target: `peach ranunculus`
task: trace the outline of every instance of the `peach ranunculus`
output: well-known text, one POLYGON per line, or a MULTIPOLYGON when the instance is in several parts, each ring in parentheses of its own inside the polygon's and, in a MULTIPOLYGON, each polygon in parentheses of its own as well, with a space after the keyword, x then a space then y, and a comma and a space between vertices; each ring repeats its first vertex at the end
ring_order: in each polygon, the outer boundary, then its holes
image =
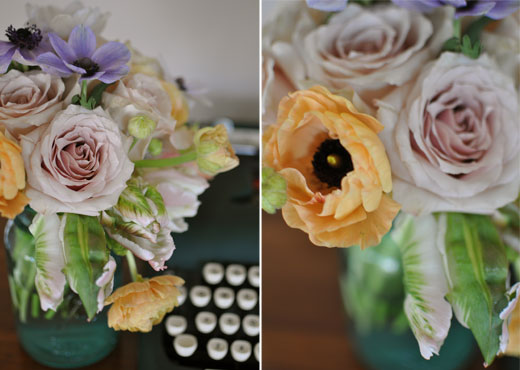
POLYGON ((28 204, 29 200, 22 191, 25 187, 25 173, 23 160, 20 146, 10 140, 0 131, 0 215, 9 218, 13 218, 23 211, 24 207, 28 204))
POLYGON ((287 181, 288 200, 282 209, 284 219, 290 227, 301 229, 307 233, 314 244, 329 247, 346 247, 359 244, 362 248, 378 244, 384 234, 388 232, 401 206, 387 195, 392 189, 391 168, 383 145, 376 134, 384 128, 375 118, 357 111, 351 102, 345 98, 332 94, 324 87, 316 86, 308 90, 297 91, 282 100, 279 106, 277 124, 271 127, 264 136, 264 164, 277 170, 287 181))
POLYGON ((178 306, 178 297, 180 293, 178 288, 184 284, 184 280, 176 276, 166 275, 161 275, 142 281, 132 282, 118 289, 104 301, 106 305, 113 304, 108 313, 108 326, 117 330, 123 330, 147 332, 151 331, 152 327, 162 321, 166 313, 171 312, 174 307, 178 306))

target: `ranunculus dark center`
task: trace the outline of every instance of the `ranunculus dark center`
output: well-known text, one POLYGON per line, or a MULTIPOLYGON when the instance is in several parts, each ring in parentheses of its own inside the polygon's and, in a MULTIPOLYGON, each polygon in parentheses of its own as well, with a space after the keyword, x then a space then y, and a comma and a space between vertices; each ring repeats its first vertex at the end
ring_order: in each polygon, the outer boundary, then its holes
POLYGON ((87 57, 83 57, 73 62, 73 65, 77 67, 83 68, 83 69, 87 72, 81 76, 84 77, 90 77, 94 75, 95 73, 99 71, 99 65, 87 57))
POLYGON ((22 28, 15 29, 11 24, 6 31, 6 35, 11 43, 15 44, 17 46, 21 49, 25 49, 32 50, 38 46, 42 39, 41 30, 34 25, 22 28))
POLYGON ((338 139, 327 139, 321 143, 314 155, 312 162, 315 174, 319 180, 329 185, 329 187, 341 187, 341 180, 346 174, 354 169, 351 157, 348 151, 343 147, 338 139))

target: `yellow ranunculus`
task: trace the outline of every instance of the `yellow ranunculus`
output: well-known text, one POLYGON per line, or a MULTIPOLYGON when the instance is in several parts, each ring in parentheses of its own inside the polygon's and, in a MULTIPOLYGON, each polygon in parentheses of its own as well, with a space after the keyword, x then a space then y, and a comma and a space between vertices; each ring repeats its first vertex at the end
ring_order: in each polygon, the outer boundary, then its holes
POLYGON ((384 147, 376 134, 384 128, 375 118, 357 111, 351 102, 345 98, 332 94, 325 87, 317 86, 307 90, 297 91, 282 100, 279 106, 277 123, 264 134, 264 165, 272 167, 286 179, 288 200, 282 209, 284 219, 290 227, 298 228, 309 234, 310 240, 316 245, 330 247, 345 247, 356 245, 363 247, 377 245, 390 227, 401 206, 386 195, 392 191, 391 169, 384 147))
POLYGON ((161 322, 167 312, 171 312, 174 307, 178 306, 178 297, 180 293, 178 287, 184 285, 184 280, 176 276, 163 275, 158 276, 139 282, 132 282, 118 289, 104 301, 106 305, 113 304, 108 313, 108 326, 117 330, 123 330, 147 332, 152 331, 152 326, 161 322))
POLYGON ((24 207, 28 204, 29 200, 22 191, 25 187, 25 174, 24 163, 21 154, 21 148, 14 142, 10 140, 0 131, 0 215, 9 218, 13 218, 23 211, 24 207))
POLYGON ((187 122, 189 115, 189 108, 188 103, 183 92, 176 86, 170 83, 165 81, 160 81, 163 88, 169 95, 172 106, 171 116, 177 121, 178 126, 183 124, 187 122))
POLYGON ((506 355, 520 357, 520 303, 517 302, 511 314, 511 318, 508 326, 509 338, 508 344, 505 353, 506 355))
POLYGON ((238 166, 239 161, 229 141, 226 128, 223 124, 219 124, 214 127, 206 127, 197 131, 194 137, 194 142, 197 154, 197 163, 201 172, 211 176, 228 171, 238 166))

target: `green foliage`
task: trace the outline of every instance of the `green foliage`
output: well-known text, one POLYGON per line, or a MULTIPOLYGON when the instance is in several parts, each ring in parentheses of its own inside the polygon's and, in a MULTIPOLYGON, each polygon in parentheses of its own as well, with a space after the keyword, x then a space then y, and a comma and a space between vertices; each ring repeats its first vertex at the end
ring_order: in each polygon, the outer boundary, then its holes
POLYGON ((103 272, 104 267, 108 260, 109 256, 109 251, 106 247, 106 242, 105 233, 99 221, 96 217, 78 215, 74 214, 65 214, 66 220, 63 236, 65 257, 65 267, 64 272, 71 287, 79 296, 90 320, 95 316, 97 309, 97 297, 100 288, 96 285, 96 281, 103 272))
POLYGON ((455 20, 454 23, 455 35, 444 43, 442 51, 446 51, 459 52, 473 59, 477 59, 480 55, 482 51, 482 47, 480 39, 482 31, 484 28, 492 19, 483 16, 471 23, 467 28, 464 35, 461 38, 460 31, 460 20, 455 20))
POLYGON ((127 249, 119 243, 105 234, 106 239, 108 248, 114 253, 119 256, 126 256, 128 249, 127 249))
POLYGON ((508 264, 505 249, 495 227, 488 216, 451 213, 447 216, 446 246, 445 255, 450 285, 450 291, 447 296, 459 321, 470 328, 480 348, 486 363, 491 364, 499 350, 500 338, 502 331, 502 320, 498 317, 508 303, 506 295, 506 281, 508 273, 508 264))

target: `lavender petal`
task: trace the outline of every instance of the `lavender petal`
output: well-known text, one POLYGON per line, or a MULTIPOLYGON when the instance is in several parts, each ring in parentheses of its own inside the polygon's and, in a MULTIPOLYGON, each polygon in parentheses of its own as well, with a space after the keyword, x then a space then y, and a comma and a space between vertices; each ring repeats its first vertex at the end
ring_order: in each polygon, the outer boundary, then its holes
POLYGON ((99 80, 101 76, 106 72, 103 71, 102 71, 94 73, 92 76, 86 77, 81 77, 79 81, 87 80, 99 80))
POLYGON ((119 80, 126 75, 129 71, 129 67, 125 65, 122 66, 114 70, 110 70, 105 72, 102 76, 98 78, 101 81, 107 84, 109 84, 119 80))
POLYGON ((92 56, 92 60, 99 65, 101 70, 112 70, 122 65, 127 63, 130 59, 131 55, 129 50, 124 44, 117 42, 107 42, 95 51, 92 56))
MULTIPOLYGON (((2 55, 0 55, 0 73, 5 73, 7 70, 10 64, 14 54, 17 49, 16 46, 12 45, 11 44, 11 48, 4 51, 2 55)), ((0 48, 0 52, 4 50, 0 48)))
POLYGON ((307 2, 308 7, 319 10, 328 12, 339 11, 343 10, 346 6, 348 0, 306 0, 307 2))
POLYGON ((485 15, 489 17, 496 20, 504 18, 516 11, 520 6, 520 0, 503 0, 501 1, 496 1, 494 7, 485 15))
POLYGON ((68 43, 70 47, 74 50, 77 59, 85 57, 90 57, 96 48, 96 36, 90 28, 83 25, 77 25, 72 31, 69 37, 68 43))
POLYGON ((68 63, 72 64, 76 60, 78 59, 74 51, 67 43, 54 33, 49 33, 49 39, 52 46, 61 59, 68 63))
POLYGON ((49 52, 39 55, 36 59, 42 69, 42 70, 50 74, 55 75, 62 77, 66 77, 71 75, 72 73, 67 67, 61 59, 53 53, 49 52))
POLYGON ((4 41, 0 41, 0 55, 2 55, 8 52, 12 47, 16 48, 16 46, 10 42, 4 41))
POLYGON ((404 0, 392 0, 393 3, 403 8, 420 12, 431 12, 434 8, 444 5, 440 0, 420 0, 416 1, 404 0))
POLYGON ((495 6, 494 2, 486 2, 478 1, 470 8, 457 8, 455 14, 455 18, 458 18, 462 16, 474 16, 483 15, 487 13, 489 11, 495 6))

